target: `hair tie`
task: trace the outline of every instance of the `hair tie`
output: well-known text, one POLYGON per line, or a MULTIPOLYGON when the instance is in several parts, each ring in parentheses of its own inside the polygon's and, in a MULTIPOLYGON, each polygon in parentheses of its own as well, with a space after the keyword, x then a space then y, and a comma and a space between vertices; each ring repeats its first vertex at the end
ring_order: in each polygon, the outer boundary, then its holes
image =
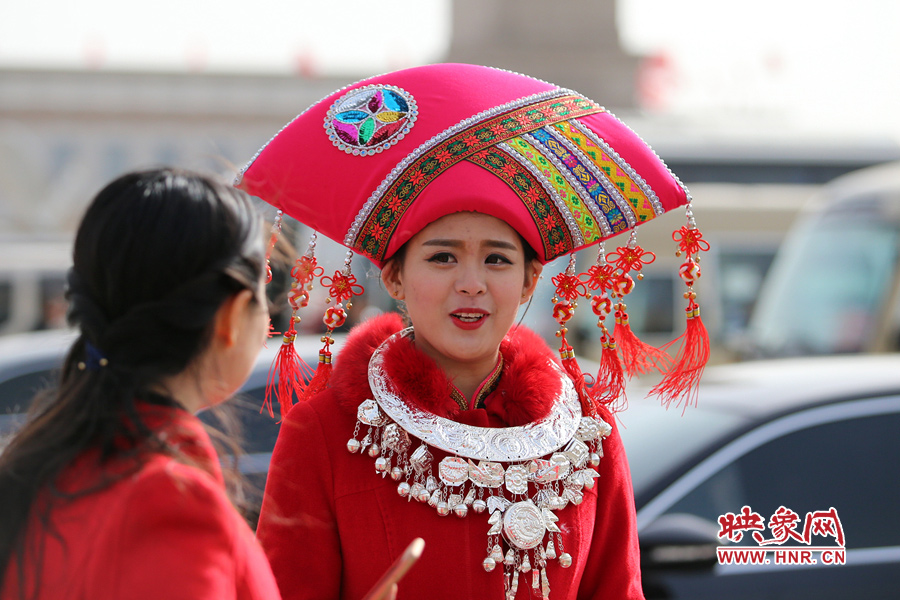
POLYGON ((85 344, 86 360, 78 363, 79 370, 97 371, 103 367, 105 367, 109 364, 108 360, 99 349, 90 342, 86 341, 85 344))

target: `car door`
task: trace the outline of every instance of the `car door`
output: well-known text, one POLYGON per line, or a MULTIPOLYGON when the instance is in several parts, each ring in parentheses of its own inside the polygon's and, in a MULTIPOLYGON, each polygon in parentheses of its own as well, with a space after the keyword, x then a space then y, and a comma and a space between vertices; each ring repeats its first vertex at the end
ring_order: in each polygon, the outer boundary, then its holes
MULTIPOLYGON (((900 483, 896 474, 900 459, 900 396, 885 396, 812 408, 765 423, 746 433, 712 454, 644 506, 638 516, 641 533, 644 587, 647 598, 817 598, 896 598, 900 563, 900 483), (719 518, 741 514, 744 506, 761 518, 763 530, 756 532, 765 540, 775 540, 787 530, 778 522, 786 509, 797 515, 795 536, 788 535, 785 544, 771 543, 766 547, 837 547, 837 535, 809 535, 809 543, 802 541, 806 514, 817 515, 833 508, 842 530, 846 552, 844 565, 825 565, 835 554, 810 553, 816 564, 786 564, 798 558, 767 552, 764 564, 721 564, 715 548, 729 548, 736 540, 715 539, 724 528, 719 518)), ((757 548, 761 546, 747 529, 736 545, 757 548)))

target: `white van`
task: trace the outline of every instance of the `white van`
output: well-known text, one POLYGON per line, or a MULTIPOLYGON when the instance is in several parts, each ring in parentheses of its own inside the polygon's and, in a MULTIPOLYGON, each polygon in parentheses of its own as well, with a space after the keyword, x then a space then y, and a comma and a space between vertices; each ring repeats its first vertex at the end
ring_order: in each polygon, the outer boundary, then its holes
POLYGON ((72 240, 66 239, 0 238, 0 335, 40 329, 51 329, 65 326, 66 304, 64 297, 66 273, 71 264, 72 240))
POLYGON ((811 202, 782 246, 764 283, 749 326, 745 356, 756 357, 900 351, 900 161, 865 169, 838 178, 824 187, 811 202))

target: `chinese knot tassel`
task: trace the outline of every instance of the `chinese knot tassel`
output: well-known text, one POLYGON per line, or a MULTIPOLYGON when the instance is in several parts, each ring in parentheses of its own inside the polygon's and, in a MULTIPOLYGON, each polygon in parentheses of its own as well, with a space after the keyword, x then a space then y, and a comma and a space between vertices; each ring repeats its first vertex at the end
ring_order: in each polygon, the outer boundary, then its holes
POLYGON ((612 412, 617 412, 624 409, 626 405, 625 386, 625 377, 620 356, 617 350, 616 340, 604 330, 604 335, 601 336, 602 350, 600 365, 595 382, 590 391, 593 399, 597 404, 606 406, 612 412))
POLYGON ((646 343, 639 339, 630 326, 627 312, 616 310, 616 325, 614 330, 625 372, 631 377, 637 374, 645 374, 655 370, 664 373, 670 369, 673 361, 667 352, 646 343))
POLYGON ((262 409, 268 409, 270 416, 274 418, 273 403, 273 395, 277 398, 280 408, 281 419, 285 417, 293 405, 293 396, 300 398, 305 388, 304 375, 312 375, 312 370, 297 353, 293 343, 297 334, 292 316, 289 328, 284 334, 282 345, 269 371, 264 401, 262 409))
POLYGON ((332 369, 332 353, 326 349, 322 349, 319 354, 319 363, 312 378, 306 386, 302 397, 298 397, 300 402, 308 400, 327 387, 330 380, 332 369))
POLYGON ((688 406, 696 406, 699 381, 710 355, 710 345, 708 333, 700 317, 699 306, 692 298, 686 311, 687 315, 686 331, 681 337, 668 343, 661 349, 665 350, 680 341, 681 345, 673 366, 664 377, 662 381, 651 390, 651 394, 659 395, 663 404, 668 408, 673 401, 678 405, 684 400, 684 410, 688 406))

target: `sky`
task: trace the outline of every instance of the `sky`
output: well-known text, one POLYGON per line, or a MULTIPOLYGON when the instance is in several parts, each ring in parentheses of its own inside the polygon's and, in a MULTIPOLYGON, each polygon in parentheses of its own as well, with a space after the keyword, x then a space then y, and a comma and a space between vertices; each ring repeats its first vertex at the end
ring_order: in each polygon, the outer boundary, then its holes
MULTIPOLYGON (((767 115, 809 129, 823 126, 887 132, 900 137, 900 0, 756 0, 747 3, 716 0, 616 0, 620 40, 627 51, 647 57, 642 74, 640 95, 647 110, 674 115, 705 115, 716 113, 767 115)), ((49 68, 138 69, 172 71, 293 73, 359 76, 440 60, 450 41, 451 0, 291 0, 256 0, 252 3, 229 0, 158 0, 152 4, 117 0, 0 0, 4 19, 0 20, 0 66, 49 68)))

